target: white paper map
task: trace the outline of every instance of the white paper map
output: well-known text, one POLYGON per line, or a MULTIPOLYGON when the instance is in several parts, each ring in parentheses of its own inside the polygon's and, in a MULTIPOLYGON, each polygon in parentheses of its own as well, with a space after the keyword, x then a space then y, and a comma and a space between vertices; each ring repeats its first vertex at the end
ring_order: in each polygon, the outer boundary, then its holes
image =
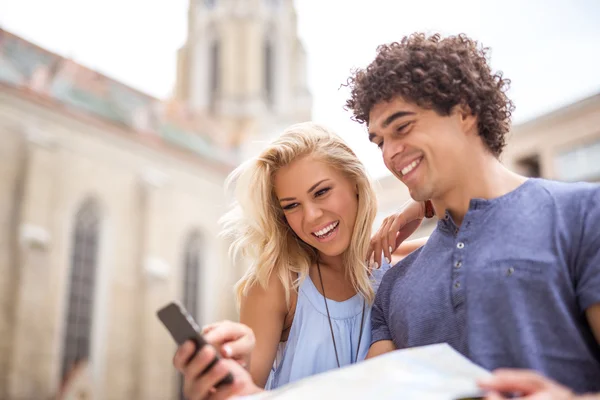
POLYGON ((284 400, 301 399, 357 399, 450 400, 480 396, 481 392, 476 385, 476 379, 489 376, 489 372, 473 363, 446 344, 437 344, 428 346, 399 350, 356 364, 313 376, 290 384, 273 391, 265 392, 258 395, 243 397, 248 400, 280 399, 284 400))

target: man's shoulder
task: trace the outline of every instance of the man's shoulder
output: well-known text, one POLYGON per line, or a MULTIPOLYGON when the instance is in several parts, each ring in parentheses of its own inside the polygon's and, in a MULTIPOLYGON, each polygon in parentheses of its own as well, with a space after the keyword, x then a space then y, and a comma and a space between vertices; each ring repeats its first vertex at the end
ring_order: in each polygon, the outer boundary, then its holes
POLYGON ((422 251, 423 247, 420 247, 412 252, 394 265, 386 271, 382 278, 379 290, 386 290, 393 285, 395 281, 402 278, 413 264, 417 260, 419 255, 422 251))
POLYGON ((547 179, 531 178, 530 190, 525 193, 525 196, 521 197, 521 208, 525 210, 532 208, 536 208, 536 215, 545 215, 541 210, 546 210, 550 211, 551 215, 560 215, 568 221, 575 217, 583 218, 588 214, 600 212, 594 209, 600 207, 600 184, 587 182, 564 182, 547 179))
POLYGON ((424 247, 425 246, 421 246, 410 253, 405 257, 394 265, 388 272, 395 270, 397 266, 398 267, 404 266, 405 267, 412 265, 422 251, 424 247))
POLYGON ((564 182, 560 181, 536 178, 533 182, 539 191, 544 193, 555 200, 562 205, 570 203, 577 203, 582 200, 588 200, 594 198, 598 198, 600 195, 600 183, 582 182, 564 182))

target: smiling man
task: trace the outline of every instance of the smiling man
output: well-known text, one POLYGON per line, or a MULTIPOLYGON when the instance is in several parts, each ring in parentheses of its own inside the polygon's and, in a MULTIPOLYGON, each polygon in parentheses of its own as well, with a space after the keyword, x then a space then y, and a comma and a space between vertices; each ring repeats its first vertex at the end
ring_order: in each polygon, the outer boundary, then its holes
POLYGON ((466 36, 444 38, 414 34, 397 43, 378 47, 377 57, 366 69, 356 71, 347 83, 352 93, 347 105, 358 122, 367 124, 370 141, 379 146, 387 168, 407 186, 413 199, 418 201, 431 200, 440 221, 426 245, 410 255, 387 273, 378 292, 372 315, 373 337, 369 355, 373 356, 396 349, 445 342, 488 370, 502 367, 534 369, 580 392, 600 390, 600 186, 586 183, 566 183, 522 177, 506 169, 499 160, 509 128, 513 104, 505 94, 509 82, 490 70, 485 50, 466 36))

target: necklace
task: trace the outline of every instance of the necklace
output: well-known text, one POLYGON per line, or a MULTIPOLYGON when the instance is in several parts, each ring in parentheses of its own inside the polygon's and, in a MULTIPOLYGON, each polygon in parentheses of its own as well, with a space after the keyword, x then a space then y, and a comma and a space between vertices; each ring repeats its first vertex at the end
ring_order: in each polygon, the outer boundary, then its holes
MULTIPOLYGON (((340 368, 340 363, 334 334, 330 314, 328 308, 327 300, 326 296, 322 277, 319 263, 317 260, 317 267, 320 281, 323 294, 323 297, 328 318, 329 325, 336 358, 338 368, 340 368)), ((355 357, 354 361, 357 362, 358 356, 359 351, 363 333, 363 329, 365 312, 365 301, 363 298, 363 303, 361 319, 360 331, 358 343, 355 357)))

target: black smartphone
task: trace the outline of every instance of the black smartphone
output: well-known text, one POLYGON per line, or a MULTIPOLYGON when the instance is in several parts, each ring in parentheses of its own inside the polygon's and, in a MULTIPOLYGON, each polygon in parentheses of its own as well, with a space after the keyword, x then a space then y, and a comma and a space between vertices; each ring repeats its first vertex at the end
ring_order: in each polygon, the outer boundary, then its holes
MULTIPOLYGON (((187 341, 190 340, 194 343, 196 348, 190 360, 195 356, 198 351, 204 347, 207 343, 200 333, 200 328, 191 316, 183 306, 176 302, 172 302, 156 312, 158 317, 168 330, 174 339, 178 346, 180 346, 187 341)), ((214 387, 219 387, 233 382, 233 375, 229 373, 214 387)), ((218 352, 215 358, 206 368, 202 373, 203 374, 210 370, 216 364, 220 358, 218 352)))

